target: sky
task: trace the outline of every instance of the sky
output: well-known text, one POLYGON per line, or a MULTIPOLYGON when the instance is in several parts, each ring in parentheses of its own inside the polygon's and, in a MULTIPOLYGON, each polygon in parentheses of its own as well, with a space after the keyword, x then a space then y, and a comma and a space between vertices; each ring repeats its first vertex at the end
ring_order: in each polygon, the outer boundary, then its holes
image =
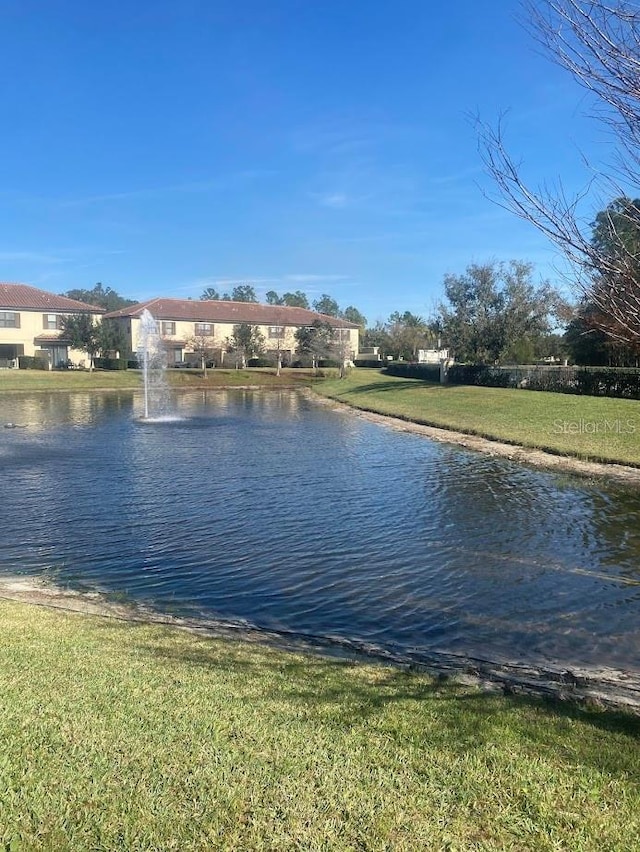
POLYGON ((493 126, 504 113, 507 145, 532 186, 560 180, 569 195, 587 186, 594 166, 609 157, 611 142, 589 112, 585 94, 569 75, 541 54, 524 23, 520 0, 223 0, 112 0, 108 4, 69 0, 4 0, 0 7, 0 52, 5 70, 0 80, 0 280, 23 282, 57 293, 102 283, 128 298, 143 300, 159 296, 197 299, 207 286, 228 291, 241 282, 253 285, 261 301, 267 291, 306 291, 311 301, 328 292, 343 308, 354 304, 372 324, 399 309, 429 317, 442 297, 445 274, 462 274, 469 264, 516 259, 533 262, 536 277, 559 285, 559 255, 540 233, 489 200, 494 188, 478 154, 474 115, 493 126))

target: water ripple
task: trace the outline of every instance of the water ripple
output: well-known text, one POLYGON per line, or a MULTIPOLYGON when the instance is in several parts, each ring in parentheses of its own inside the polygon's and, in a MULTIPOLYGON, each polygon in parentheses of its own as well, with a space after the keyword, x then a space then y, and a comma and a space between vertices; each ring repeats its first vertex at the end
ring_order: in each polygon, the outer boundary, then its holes
POLYGON ((164 609, 315 636, 331 636, 418 654, 429 650, 635 667, 639 664, 640 532, 637 522, 640 496, 618 488, 606 490, 567 476, 548 474, 390 430, 316 406, 294 393, 182 394, 175 402, 178 421, 154 425, 136 423, 140 399, 133 394, 4 396, 6 421, 27 424, 24 429, 3 430, 0 451, 3 522, 0 528, 1 570, 49 575, 61 582, 126 594, 164 609))

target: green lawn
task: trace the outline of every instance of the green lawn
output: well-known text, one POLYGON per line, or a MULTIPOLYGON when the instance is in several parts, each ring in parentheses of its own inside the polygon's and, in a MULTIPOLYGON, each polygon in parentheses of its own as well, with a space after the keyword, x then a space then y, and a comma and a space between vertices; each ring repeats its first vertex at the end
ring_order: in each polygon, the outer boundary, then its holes
POLYGON ((632 850, 640 836, 640 720, 485 693, 387 667, 349 663, 273 650, 252 643, 200 638, 173 628, 131 624, 0 601, 0 848, 10 850, 419 850, 632 850))
MULTIPOLYGON (((0 391, 39 391, 46 390, 65 391, 84 390, 137 389, 142 386, 141 372, 135 370, 119 371, 66 371, 0 370, 0 391)), ((234 370, 218 369, 208 370, 205 378, 200 370, 177 369, 165 371, 168 381, 173 388, 207 388, 240 386, 281 387, 302 386, 310 384, 315 379, 309 370, 293 369, 283 370, 281 376, 277 377, 274 369, 255 368, 247 370, 234 370)))
POLYGON ((640 401, 507 389, 432 384, 417 380, 387 376, 375 370, 353 370, 347 379, 324 381, 313 388, 318 393, 361 409, 530 447, 543 449, 563 455, 572 455, 585 459, 640 465, 640 401))

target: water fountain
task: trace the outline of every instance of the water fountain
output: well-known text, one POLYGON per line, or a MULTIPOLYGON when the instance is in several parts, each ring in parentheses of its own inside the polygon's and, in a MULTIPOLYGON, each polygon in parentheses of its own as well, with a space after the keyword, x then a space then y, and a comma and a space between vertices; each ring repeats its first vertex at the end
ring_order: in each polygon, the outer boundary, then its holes
POLYGON ((168 417, 166 412, 169 394, 165 375, 166 363, 166 355, 162 345, 162 341, 157 322, 146 308, 141 315, 138 342, 138 360, 142 370, 144 391, 144 414, 141 419, 146 422, 154 422, 173 418, 168 417))

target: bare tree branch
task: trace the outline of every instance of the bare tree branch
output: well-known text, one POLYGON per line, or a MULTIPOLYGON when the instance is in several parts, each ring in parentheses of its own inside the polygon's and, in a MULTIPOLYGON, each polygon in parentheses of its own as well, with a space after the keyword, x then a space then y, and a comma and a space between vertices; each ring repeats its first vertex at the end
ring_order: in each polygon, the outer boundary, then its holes
MULTIPOLYGON (((640 348, 640 202, 631 201, 621 189, 615 193, 619 197, 593 222, 582 221, 578 213, 581 203, 593 193, 594 181, 573 198, 568 198, 561 186, 532 190, 523 179, 520 164, 513 160, 504 144, 502 120, 493 128, 477 120, 480 155, 499 192, 498 204, 536 227, 559 248, 576 270, 576 283, 584 298, 595 307, 593 324, 616 341, 640 348)), ((640 187, 640 8, 622 0, 548 0, 539 4, 526 0, 532 32, 546 53, 594 95, 598 111, 596 117, 612 129, 621 151, 622 176, 627 186, 640 187)), ((616 186, 609 175, 608 186, 616 186)))

